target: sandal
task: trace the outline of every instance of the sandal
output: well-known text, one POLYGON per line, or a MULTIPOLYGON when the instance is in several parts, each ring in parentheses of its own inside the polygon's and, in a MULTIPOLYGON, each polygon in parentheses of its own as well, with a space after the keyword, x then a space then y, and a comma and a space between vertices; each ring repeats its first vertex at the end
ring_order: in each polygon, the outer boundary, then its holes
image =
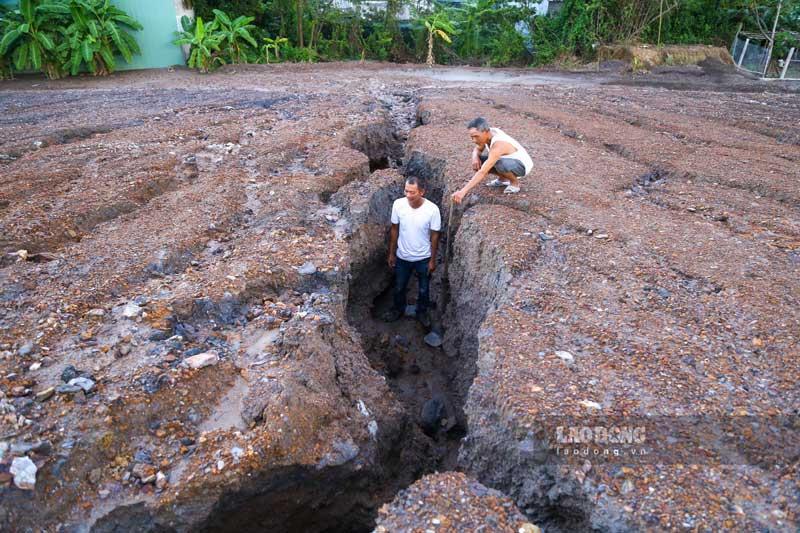
POLYGON ((520 192, 520 187, 511 185, 508 185, 504 190, 505 195, 506 194, 515 194, 520 192))
POLYGON ((491 181, 486 183, 487 188, 488 187, 505 187, 510 185, 509 181, 500 180, 499 178, 495 178, 495 179, 491 181))

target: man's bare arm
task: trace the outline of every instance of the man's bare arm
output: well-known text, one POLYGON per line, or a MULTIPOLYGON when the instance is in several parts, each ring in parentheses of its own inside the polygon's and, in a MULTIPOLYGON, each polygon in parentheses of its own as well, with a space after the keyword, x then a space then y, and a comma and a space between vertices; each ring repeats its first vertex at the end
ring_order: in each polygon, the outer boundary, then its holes
POLYGON ((481 145, 476 145, 473 150, 472 157, 472 162, 473 170, 477 171, 480 168, 481 164, 480 160, 480 156, 485 148, 485 144, 481 145))
POLYGON ((396 261, 396 256, 397 242, 399 234, 399 224, 391 224, 390 234, 389 249, 388 253, 387 262, 390 267, 394 268, 396 261))
POLYGON ((502 142, 493 143, 487 159, 467 184, 458 191, 452 195, 455 202, 459 204, 470 190, 483 181, 500 157, 514 152, 515 148, 507 142, 502 142))
POLYGON ((440 232, 431 230, 430 232, 431 250, 431 257, 429 261, 428 269, 429 273, 433 273, 436 268, 436 260, 439 242, 440 236, 440 232))

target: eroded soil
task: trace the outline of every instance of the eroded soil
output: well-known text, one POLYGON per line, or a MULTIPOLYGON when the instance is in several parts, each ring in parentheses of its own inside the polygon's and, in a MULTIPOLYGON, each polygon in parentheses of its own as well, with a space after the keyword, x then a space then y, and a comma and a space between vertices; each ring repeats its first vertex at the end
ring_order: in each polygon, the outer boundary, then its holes
MULTIPOLYGON (((550 530, 723 529, 793 531, 800 511, 796 443, 777 442, 779 465, 744 452, 738 460, 626 465, 560 460, 540 434, 548 417, 568 415, 754 417, 767 428, 770 416, 797 417, 798 333, 800 329, 800 109, 797 93, 728 74, 683 71, 633 78, 607 73, 539 74, 464 69, 434 72, 381 65, 335 64, 229 68, 205 77, 184 71, 142 72, 55 82, 26 79, 0 84, 0 391, 0 523, 5 531, 75 527, 79 530, 369 530, 379 506, 427 472, 458 469, 511 497, 526 517, 550 530), (444 327, 444 348, 424 346, 422 327, 409 318, 393 325, 379 321, 390 277, 384 264, 388 208, 401 191, 403 174, 424 175, 451 226, 449 274, 435 277, 436 318, 444 327), (536 167, 516 197, 480 188, 452 213, 447 198, 470 177, 466 121, 482 114, 530 148, 536 167), (37 468, 34 490, 18 489, 9 470, 14 460, 27 456, 37 468), (444 407, 432 426, 424 420, 425 404, 437 397, 444 407), (208 354, 208 367, 190 368, 199 354, 208 354)), ((416 524, 431 509, 450 509, 470 481, 451 475, 426 481, 422 508, 394 507, 381 516, 386 524, 416 524)), ((480 518, 480 497, 462 510, 480 518)))

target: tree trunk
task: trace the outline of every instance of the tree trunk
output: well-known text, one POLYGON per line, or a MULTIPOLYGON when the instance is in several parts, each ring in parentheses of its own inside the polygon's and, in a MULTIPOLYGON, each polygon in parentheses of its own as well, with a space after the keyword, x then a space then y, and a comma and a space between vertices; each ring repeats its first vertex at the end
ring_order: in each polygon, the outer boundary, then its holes
POLYGON ((303 13, 303 5, 302 7, 303 0, 297 0, 296 9, 297 19, 297 23, 298 43, 300 48, 304 48, 303 23, 303 19, 302 21, 303 13))
POLYGON ((433 52, 434 36, 433 31, 429 31, 428 40, 428 49, 427 64, 429 68, 432 68, 434 61, 433 52))

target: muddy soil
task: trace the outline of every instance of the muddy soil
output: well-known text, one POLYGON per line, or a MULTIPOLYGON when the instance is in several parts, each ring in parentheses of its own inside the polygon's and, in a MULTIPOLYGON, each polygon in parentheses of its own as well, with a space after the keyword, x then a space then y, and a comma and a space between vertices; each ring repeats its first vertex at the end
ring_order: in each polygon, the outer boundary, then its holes
POLYGON ((796 420, 800 286, 800 115, 795 86, 762 83, 710 65, 634 76, 611 71, 563 73, 518 70, 442 69, 351 63, 228 67, 205 77, 184 70, 135 72, 54 82, 28 78, 0 83, 0 530, 155 531, 234 530, 370 531, 383 503, 382 522, 401 529, 432 520, 472 525, 491 515, 487 531, 521 527, 520 513, 549 531, 680 529, 793 531, 800 511, 796 441, 784 432, 796 420), (563 460, 552 447, 549 422, 564 415, 621 417, 752 416, 778 439, 767 457, 749 434, 735 445, 736 458, 631 463, 563 460), (385 264, 389 210, 407 174, 424 177, 449 226, 432 288, 443 347, 427 347, 422 326, 411 318, 388 324, 379 319, 389 300, 391 277, 385 264), (516 197, 480 188, 454 209, 446 199, 471 176, 465 122, 482 114, 530 148, 536 167, 516 197), (36 471, 33 486, 12 471, 36 471), (776 416, 790 417, 785 426, 772 427, 776 416))

